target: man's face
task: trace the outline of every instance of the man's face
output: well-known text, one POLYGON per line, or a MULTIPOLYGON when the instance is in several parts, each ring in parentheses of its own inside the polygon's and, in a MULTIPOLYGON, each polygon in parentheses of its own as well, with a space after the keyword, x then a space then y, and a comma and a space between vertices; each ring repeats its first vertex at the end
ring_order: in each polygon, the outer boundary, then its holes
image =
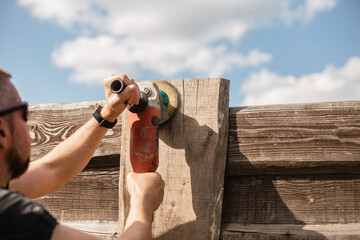
POLYGON ((19 153, 15 148, 10 148, 6 156, 6 158, 8 166, 8 171, 9 171, 11 175, 11 179, 14 179, 19 177, 24 173, 25 173, 28 167, 30 160, 30 158, 28 158, 24 161, 21 157, 19 153))
MULTIPOLYGON (((6 160, 8 164, 8 169, 12 179, 16 178, 22 175, 27 169, 29 164, 30 158, 31 141, 28 126, 26 122, 23 117, 25 113, 21 109, 17 111, 12 113, 11 119, 9 119, 11 127, 11 143, 6 154, 6 160)), ((21 104, 21 98, 17 92, 15 87, 13 87, 14 94, 17 96, 15 101, 14 106, 21 104)))

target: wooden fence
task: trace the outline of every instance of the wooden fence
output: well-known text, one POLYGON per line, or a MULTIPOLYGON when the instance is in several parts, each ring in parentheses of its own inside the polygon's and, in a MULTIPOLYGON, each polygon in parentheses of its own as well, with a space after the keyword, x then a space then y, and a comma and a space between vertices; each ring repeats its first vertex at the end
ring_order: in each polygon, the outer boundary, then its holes
MULTIPOLYGON (((181 103, 178 110, 170 121, 160 127, 160 163, 159 170, 166 182, 164 201, 154 218, 153 229, 155 239, 354 239, 360 239, 360 101, 243 107, 229 108, 229 81, 222 79, 177 79, 168 81, 178 89, 181 103)), ((58 191, 36 200, 41 203, 61 222, 99 236, 104 239, 117 239, 123 226, 128 209, 128 197, 123 184, 124 177, 131 169, 128 161, 126 115, 119 117, 119 124, 107 133, 87 167, 75 178, 58 191)), ((32 160, 39 159, 60 142, 68 137, 90 118, 95 106, 103 101, 68 104, 50 104, 30 106, 30 133, 33 141, 32 160)))

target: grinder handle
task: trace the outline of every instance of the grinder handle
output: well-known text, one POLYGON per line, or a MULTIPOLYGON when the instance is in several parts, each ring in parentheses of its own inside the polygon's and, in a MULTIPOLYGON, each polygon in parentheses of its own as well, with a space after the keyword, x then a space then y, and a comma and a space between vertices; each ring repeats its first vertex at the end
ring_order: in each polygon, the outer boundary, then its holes
MULTIPOLYGON (((130 107, 128 106, 129 111, 136 113, 142 112, 146 108, 148 104, 148 100, 147 95, 143 92, 141 92, 141 97, 139 103, 140 104, 135 105, 132 107, 130 107)), ((118 79, 114 79, 110 84, 110 88, 111 92, 118 94, 120 94, 126 87, 122 80, 118 79)))
POLYGON ((118 79, 113 80, 110 84, 110 86, 111 92, 119 94, 120 93, 124 90, 126 86, 125 85, 122 80, 118 79))

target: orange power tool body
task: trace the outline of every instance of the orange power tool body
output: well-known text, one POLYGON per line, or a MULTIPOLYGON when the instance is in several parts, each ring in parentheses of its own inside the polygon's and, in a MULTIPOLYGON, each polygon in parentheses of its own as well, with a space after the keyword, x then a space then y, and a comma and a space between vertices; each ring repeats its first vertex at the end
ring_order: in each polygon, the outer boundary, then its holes
MULTIPOLYGON (((162 114, 166 113, 166 108, 163 102, 159 88, 154 82, 140 82, 138 85, 141 91, 141 96, 140 103, 130 108, 128 114, 130 133, 130 160, 134 172, 138 173, 155 172, 159 163, 159 145, 158 130, 162 115, 162 114)), ((116 82, 121 80, 114 80, 110 86, 111 91, 115 93, 120 93, 125 87, 122 83, 116 82)))

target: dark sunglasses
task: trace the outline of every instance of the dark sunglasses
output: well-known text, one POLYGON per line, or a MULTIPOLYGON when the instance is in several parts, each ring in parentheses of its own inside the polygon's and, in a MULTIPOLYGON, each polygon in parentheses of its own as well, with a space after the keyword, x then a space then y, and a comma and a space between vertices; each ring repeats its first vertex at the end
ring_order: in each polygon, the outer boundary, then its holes
POLYGON ((22 110, 23 118, 23 119, 26 123, 28 119, 27 114, 28 116, 28 103, 26 102, 22 102, 20 105, 16 106, 13 107, 0 112, 0 116, 1 116, 20 110, 22 110))

